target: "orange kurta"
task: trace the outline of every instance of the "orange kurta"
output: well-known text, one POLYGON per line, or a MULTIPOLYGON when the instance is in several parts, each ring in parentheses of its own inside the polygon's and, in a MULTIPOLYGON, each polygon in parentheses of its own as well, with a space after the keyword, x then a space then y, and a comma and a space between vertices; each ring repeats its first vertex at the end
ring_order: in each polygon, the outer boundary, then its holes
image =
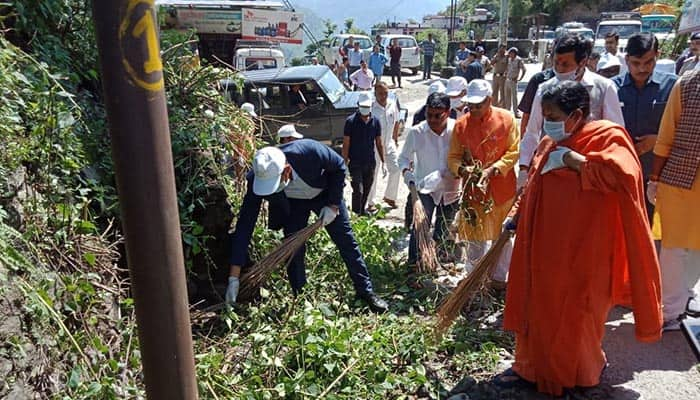
POLYGON ((544 175, 539 174, 556 144, 548 138, 544 138, 533 161, 527 189, 521 204, 515 246, 511 263, 503 328, 516 332, 516 351, 513 369, 525 379, 536 382, 540 391, 559 396, 566 387, 597 385, 605 362, 605 355, 601 348, 608 311, 613 304, 633 303, 637 340, 648 342, 660 339, 662 322, 659 267, 645 210, 641 167, 629 137, 623 128, 608 121, 593 121, 584 126, 580 132, 560 144, 584 155, 589 160, 582 165, 580 173, 568 168, 557 169, 544 175))

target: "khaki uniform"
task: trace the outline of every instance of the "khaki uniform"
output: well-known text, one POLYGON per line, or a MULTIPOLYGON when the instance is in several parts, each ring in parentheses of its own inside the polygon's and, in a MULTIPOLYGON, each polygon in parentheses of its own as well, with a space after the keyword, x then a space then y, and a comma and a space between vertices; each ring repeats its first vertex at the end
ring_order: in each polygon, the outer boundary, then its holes
POLYGON ((510 110, 516 115, 519 115, 517 108, 518 104, 517 93, 517 85, 520 71, 526 71, 523 60, 517 55, 514 59, 508 59, 508 64, 506 73, 505 96, 505 104, 503 108, 510 110))
POLYGON ((508 58, 506 54, 502 55, 497 54, 492 58, 493 74, 492 86, 493 96, 493 103, 495 107, 505 108, 505 91, 506 73, 508 65, 508 58))

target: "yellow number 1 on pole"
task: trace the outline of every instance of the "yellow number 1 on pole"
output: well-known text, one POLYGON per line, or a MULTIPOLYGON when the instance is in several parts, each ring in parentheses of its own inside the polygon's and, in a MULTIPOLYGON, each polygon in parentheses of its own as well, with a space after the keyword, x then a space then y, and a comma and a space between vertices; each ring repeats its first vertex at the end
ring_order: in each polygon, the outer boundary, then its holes
POLYGON ((145 34, 148 52, 148 58, 144 63, 144 73, 149 74, 153 72, 162 70, 162 65, 158 49, 158 41, 154 24, 154 19, 152 10, 148 9, 135 25, 131 35, 135 38, 138 38, 145 34))

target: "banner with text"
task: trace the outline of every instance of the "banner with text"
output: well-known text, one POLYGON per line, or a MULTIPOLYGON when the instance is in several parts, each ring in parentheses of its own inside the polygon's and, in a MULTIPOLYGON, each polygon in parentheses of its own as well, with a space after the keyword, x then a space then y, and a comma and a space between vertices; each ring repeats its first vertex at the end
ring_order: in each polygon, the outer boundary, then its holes
POLYGON ((301 13, 256 9, 242 9, 242 39, 267 40, 281 43, 302 44, 303 36, 302 23, 303 25, 303 14, 301 13))
POLYGON ((177 8, 177 28, 182 29, 194 29, 199 33, 235 34, 240 36, 241 32, 241 21, 242 19, 240 10, 217 10, 177 8))
POLYGON ((689 33, 697 31, 700 31, 700 0, 686 0, 682 8, 681 19, 678 31, 681 34, 689 33))

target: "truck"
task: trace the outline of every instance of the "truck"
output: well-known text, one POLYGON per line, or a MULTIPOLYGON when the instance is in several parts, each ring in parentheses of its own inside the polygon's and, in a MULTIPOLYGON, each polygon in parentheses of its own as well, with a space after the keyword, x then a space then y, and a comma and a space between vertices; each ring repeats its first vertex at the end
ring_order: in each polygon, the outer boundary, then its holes
POLYGON ((566 22, 556 29, 555 33, 555 37, 559 38, 568 33, 577 33, 586 39, 594 39, 594 34, 593 30, 587 27, 581 22, 574 22, 566 22))
POLYGON ((234 52, 234 57, 232 63, 236 70, 241 71, 264 69, 276 69, 283 68, 286 64, 285 57, 278 43, 262 41, 248 40, 238 40, 234 52))
POLYGON ((642 30, 644 32, 650 32, 654 34, 659 41, 672 40, 675 36, 674 28, 677 18, 675 15, 665 14, 650 14, 641 16, 642 30))
POLYGON ((600 16, 600 21, 597 27, 594 44, 594 50, 600 53, 604 53, 605 37, 610 32, 617 32, 619 35, 618 51, 625 52, 628 38, 633 35, 642 31, 641 13, 636 12, 602 12, 600 16))

